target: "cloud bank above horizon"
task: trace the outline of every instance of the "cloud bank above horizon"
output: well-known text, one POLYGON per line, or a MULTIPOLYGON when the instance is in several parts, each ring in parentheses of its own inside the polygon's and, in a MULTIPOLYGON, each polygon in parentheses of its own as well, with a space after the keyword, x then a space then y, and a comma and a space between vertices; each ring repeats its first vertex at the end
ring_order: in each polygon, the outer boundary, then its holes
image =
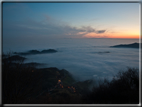
POLYGON ((38 36, 50 38, 118 38, 116 37, 128 38, 128 36, 134 38, 138 38, 139 28, 139 21, 137 16, 139 16, 139 5, 135 3, 134 4, 126 3, 128 4, 123 3, 118 4, 106 3, 3 3, 3 35, 4 39, 11 38, 15 38, 38 37, 38 36), (125 14, 127 11, 127 15, 125 14))

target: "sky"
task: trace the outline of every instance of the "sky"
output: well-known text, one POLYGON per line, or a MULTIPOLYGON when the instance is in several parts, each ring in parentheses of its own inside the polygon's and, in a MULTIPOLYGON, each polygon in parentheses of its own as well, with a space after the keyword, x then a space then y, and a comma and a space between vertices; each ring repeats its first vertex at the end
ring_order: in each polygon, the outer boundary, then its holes
POLYGON ((3 3, 2 11, 3 11, 2 17, 3 19, 3 25, 2 23, 3 31, 3 40, 15 40, 28 38, 26 39, 33 39, 56 38, 128 38, 132 39, 135 38, 139 38, 140 22, 140 4, 138 3, 18 3, 14 2, 16 3, 3 3))

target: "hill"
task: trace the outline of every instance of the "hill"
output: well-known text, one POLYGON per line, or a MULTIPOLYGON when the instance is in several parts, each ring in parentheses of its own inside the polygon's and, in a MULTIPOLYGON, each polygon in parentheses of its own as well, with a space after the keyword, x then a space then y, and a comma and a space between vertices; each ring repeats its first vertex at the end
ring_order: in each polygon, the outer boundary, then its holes
POLYGON ((139 48, 139 43, 133 43, 131 44, 122 44, 113 46, 109 46, 112 48, 139 48))
POLYGON ((39 54, 52 53, 56 53, 58 51, 54 49, 48 49, 46 50, 39 51, 37 50, 30 50, 26 52, 14 52, 14 54, 21 55, 32 55, 39 54))
POLYGON ((2 103, 5 104, 138 104, 139 102, 139 74, 138 69, 133 69, 129 68, 127 71, 123 71, 119 72, 118 73, 113 79, 112 81, 107 81, 109 80, 105 79, 102 82, 96 81, 95 82, 100 84, 97 87, 92 80, 80 81, 76 81, 68 71, 64 69, 59 70, 59 69, 55 67, 45 68, 36 68, 33 64, 29 63, 27 63, 23 66, 24 63, 18 62, 9 61, 8 59, 15 60, 17 60, 17 58, 21 58, 21 60, 25 59, 24 57, 16 56, 13 57, 11 56, 8 57, 4 57, 2 60, 2 103), (94 84, 94 88, 90 89, 90 85, 94 84))

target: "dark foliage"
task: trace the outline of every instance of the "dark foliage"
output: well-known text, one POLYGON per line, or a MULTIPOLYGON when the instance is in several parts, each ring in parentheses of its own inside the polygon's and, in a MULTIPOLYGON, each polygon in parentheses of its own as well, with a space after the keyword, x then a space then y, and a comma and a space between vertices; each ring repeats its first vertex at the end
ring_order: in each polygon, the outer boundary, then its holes
POLYGON ((56 85, 59 78, 65 79, 66 81, 61 81, 68 85, 67 80, 70 81, 75 82, 71 78, 69 80, 69 75, 68 71, 64 70, 59 70, 55 67, 38 69, 33 66, 23 66, 23 59, 19 60, 15 63, 13 63, 12 59, 6 60, 4 59, 9 58, 13 58, 9 55, 3 55, 2 64, 2 103, 5 104, 138 104, 139 102, 139 74, 138 69, 132 68, 128 68, 128 70, 126 71, 121 71, 110 81, 109 82, 106 78, 100 84, 98 80, 99 85, 94 87, 93 87, 92 91, 88 91, 89 83, 92 81, 87 80, 83 82, 76 82, 77 83, 73 85, 76 89, 76 92, 74 93, 70 91, 71 90, 65 88, 63 89, 59 89, 52 91, 52 93, 49 92, 48 89, 52 88, 56 85))
POLYGON ((138 69, 132 68, 128 68, 128 70, 124 72, 125 71, 120 71, 113 79, 113 80, 109 82, 108 80, 104 79, 103 83, 101 83, 98 87, 94 87, 91 92, 83 97, 83 102, 86 103, 104 104, 138 104, 139 102, 139 74, 138 69))
POLYGON ((20 61, 16 63, 12 63, 11 60, 8 60, 8 61, 3 58, 2 63, 2 103, 5 104, 13 104, 17 103, 22 104, 20 103, 25 103, 28 99, 30 97, 36 96, 37 93, 38 95, 41 90, 40 80, 42 76, 42 73, 38 72, 35 68, 31 66, 27 67, 23 67, 22 64, 23 61, 20 61))

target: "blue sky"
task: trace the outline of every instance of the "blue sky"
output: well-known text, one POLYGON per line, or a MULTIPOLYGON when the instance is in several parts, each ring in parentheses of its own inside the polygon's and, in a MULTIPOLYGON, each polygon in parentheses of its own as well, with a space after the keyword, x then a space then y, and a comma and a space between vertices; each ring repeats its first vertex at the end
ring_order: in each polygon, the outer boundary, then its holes
POLYGON ((13 40, 21 38, 33 38, 31 37, 44 38, 120 38, 137 38, 139 34, 139 3, 3 3, 3 37, 5 41, 10 39, 13 40))

